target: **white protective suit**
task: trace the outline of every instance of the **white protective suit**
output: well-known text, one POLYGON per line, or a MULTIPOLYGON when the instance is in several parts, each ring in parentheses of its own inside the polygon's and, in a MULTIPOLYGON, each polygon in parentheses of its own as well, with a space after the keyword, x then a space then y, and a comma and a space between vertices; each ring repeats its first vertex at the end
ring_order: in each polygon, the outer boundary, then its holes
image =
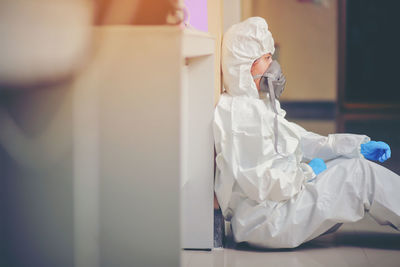
POLYGON ((217 170, 215 182, 215 192, 225 219, 230 220, 234 237, 236 242, 246 242, 255 246, 274 248, 288 248, 295 247, 330 230, 338 228, 338 223, 353 222, 362 219, 366 210, 380 223, 400 228, 400 177, 386 168, 364 159, 360 151, 360 144, 370 141, 368 136, 351 134, 333 134, 326 137, 307 131, 285 119, 285 112, 276 100, 278 112, 278 145, 279 155, 274 148, 274 115, 267 94, 265 99, 260 99, 257 89, 250 72, 252 64, 256 59, 265 54, 274 52, 274 42, 265 19, 254 17, 232 26, 225 34, 222 47, 222 64, 225 92, 221 97, 215 111, 214 130, 217 170), (316 177, 311 167, 305 163, 316 157, 322 158, 329 168, 316 177))

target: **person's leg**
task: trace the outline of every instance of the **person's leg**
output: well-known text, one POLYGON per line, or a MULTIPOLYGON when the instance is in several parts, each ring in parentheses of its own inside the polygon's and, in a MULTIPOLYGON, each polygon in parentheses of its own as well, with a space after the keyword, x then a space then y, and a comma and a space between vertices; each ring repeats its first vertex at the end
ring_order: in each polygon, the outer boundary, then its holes
POLYGON ((266 202, 268 203, 257 204, 248 200, 242 202, 235 211, 235 215, 232 219, 232 226, 235 240, 239 242, 245 241, 256 246, 275 248, 286 248, 295 247, 328 231, 338 223, 347 222, 354 222, 362 219, 366 209, 379 222, 383 224, 391 224, 400 227, 400 176, 372 162, 362 159, 341 159, 329 165, 327 170, 321 173, 314 182, 305 185, 305 189, 294 198, 284 203, 266 202))
POLYGON ((338 157, 338 158, 333 159, 325 162, 328 169, 332 167, 341 163, 349 160, 349 158, 342 157, 338 157))
POLYGON ((381 225, 389 225, 400 231, 400 176, 386 168, 373 162, 367 161, 370 164, 364 164, 365 172, 369 174, 372 178, 372 187, 373 187, 371 199, 371 204, 368 210, 369 214, 381 225))

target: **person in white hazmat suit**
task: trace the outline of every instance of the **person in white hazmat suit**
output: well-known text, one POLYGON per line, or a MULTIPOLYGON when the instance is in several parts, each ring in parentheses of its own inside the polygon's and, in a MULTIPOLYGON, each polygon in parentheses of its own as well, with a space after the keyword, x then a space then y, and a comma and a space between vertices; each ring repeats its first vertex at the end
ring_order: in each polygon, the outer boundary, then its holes
POLYGON ((400 229, 400 176, 367 159, 378 160, 382 162, 390 157, 390 147, 382 142, 375 142, 365 135, 345 134, 332 134, 326 137, 307 131, 301 127, 285 119, 285 111, 280 108, 279 101, 275 99, 283 88, 279 81, 284 81, 284 77, 280 72, 273 80, 267 71, 275 64, 269 57, 274 53, 274 42, 265 20, 255 16, 232 26, 224 35, 222 47, 222 68, 225 91, 221 96, 215 111, 214 130, 217 169, 215 183, 215 192, 225 219, 231 221, 233 235, 236 242, 246 242, 256 247, 277 248, 292 248, 328 232, 336 230, 341 223, 359 221, 367 211, 378 223, 400 229), (270 85, 268 91, 262 90, 262 84, 270 85), (281 87, 278 91, 272 87, 281 87))

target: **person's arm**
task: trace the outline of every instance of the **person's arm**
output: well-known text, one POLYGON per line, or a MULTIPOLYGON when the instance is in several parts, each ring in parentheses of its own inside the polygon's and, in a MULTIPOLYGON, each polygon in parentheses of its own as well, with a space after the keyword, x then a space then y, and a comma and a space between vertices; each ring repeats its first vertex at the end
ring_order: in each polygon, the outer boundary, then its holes
MULTIPOLYGON (((223 204, 230 199, 230 194, 235 180, 247 197, 259 203, 266 200, 281 201, 289 199, 298 193, 305 181, 309 180, 315 177, 314 171, 308 164, 297 162, 295 156, 282 157, 274 153, 265 158, 259 157, 259 160, 253 160, 257 152, 251 147, 247 145, 248 151, 239 150, 223 140, 219 145, 223 149, 217 155, 217 165, 220 172, 220 176, 216 183, 216 191, 229 192, 229 197, 220 195, 219 199, 223 204)), ((273 147, 272 139, 269 147, 273 147)))
POLYGON ((246 197, 260 203, 266 200, 281 201, 289 199, 298 193, 301 189, 304 182, 315 177, 313 170, 308 164, 300 163, 296 154, 292 153, 287 156, 282 156, 274 151, 274 142, 272 136, 268 138, 261 135, 238 131, 232 132, 230 122, 230 112, 225 112, 221 105, 217 109, 215 114, 214 135, 216 140, 217 164, 220 173, 216 183, 216 190, 219 202, 223 207, 227 206, 226 202, 230 200, 230 193, 236 181, 246 197))
POLYGON ((276 157, 263 166, 258 166, 254 168, 242 169, 239 167, 236 173, 236 178, 237 182, 248 198, 260 203, 266 200, 279 201, 288 200, 297 194, 301 189, 305 181, 314 178, 315 175, 312 169, 308 164, 302 163, 298 164, 295 162, 290 162, 291 160, 287 158, 280 158, 276 157), (272 163, 272 167, 268 166, 272 163))
POLYGON ((324 136, 308 131, 307 131, 298 125, 293 123, 298 129, 301 134, 301 145, 303 156, 306 160, 310 160, 314 158, 320 158, 325 161, 342 156, 349 158, 362 158, 363 156, 360 151, 361 149, 361 144, 364 144, 370 141, 369 137, 365 135, 351 134, 329 134, 328 136, 324 136))

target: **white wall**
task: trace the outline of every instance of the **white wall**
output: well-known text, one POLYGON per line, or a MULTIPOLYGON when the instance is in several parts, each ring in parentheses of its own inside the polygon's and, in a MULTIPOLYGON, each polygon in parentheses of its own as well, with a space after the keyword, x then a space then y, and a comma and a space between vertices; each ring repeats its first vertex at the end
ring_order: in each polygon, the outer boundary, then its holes
POLYGON ((218 102, 222 87, 221 76, 220 60, 221 56, 220 50, 222 37, 224 12, 223 11, 223 0, 207 0, 208 24, 208 28, 209 32, 215 39, 215 55, 214 59, 215 65, 214 64, 215 69, 215 73, 214 100, 214 105, 218 102))
POLYGON ((232 25, 241 21, 242 13, 241 0, 224 0, 223 3, 223 32, 227 32, 225 31, 232 25))

